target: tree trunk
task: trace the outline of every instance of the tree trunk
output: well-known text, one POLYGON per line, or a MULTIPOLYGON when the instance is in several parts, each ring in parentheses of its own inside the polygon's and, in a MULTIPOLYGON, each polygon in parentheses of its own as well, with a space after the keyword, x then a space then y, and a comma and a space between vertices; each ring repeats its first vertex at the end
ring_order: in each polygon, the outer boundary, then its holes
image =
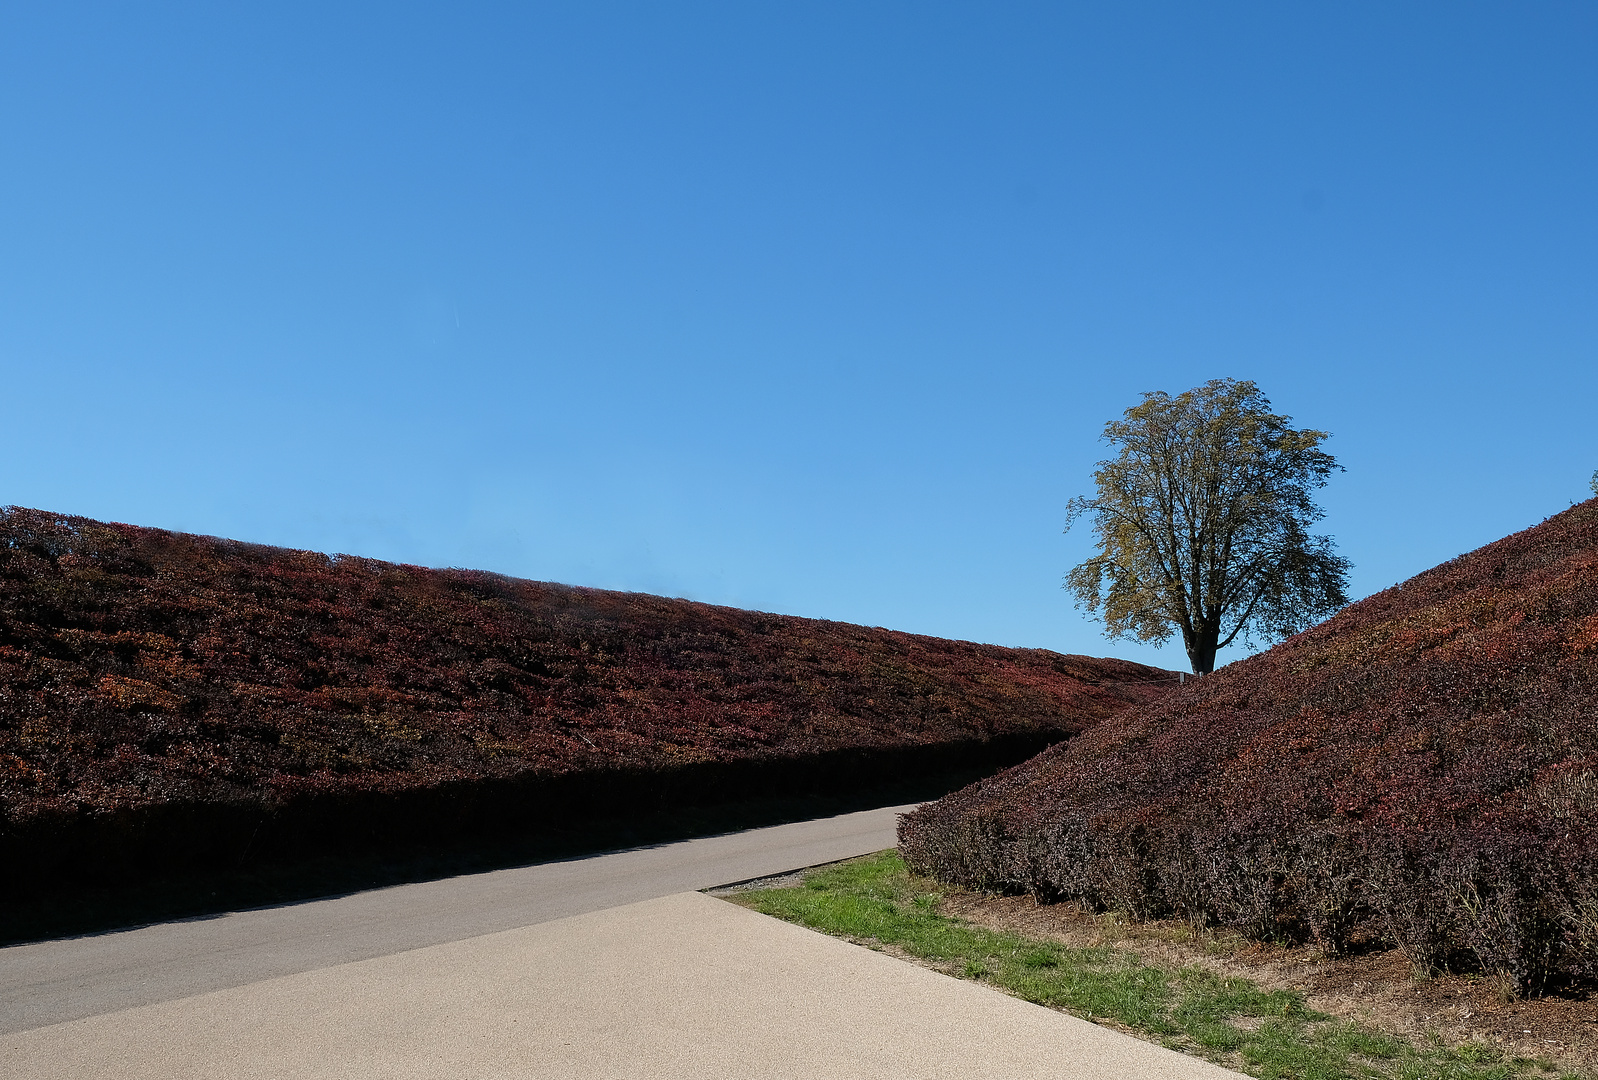
POLYGON ((1187 651, 1194 674, 1202 675, 1211 673, 1215 665, 1215 657, 1218 650, 1219 626, 1198 628, 1193 640, 1187 644, 1187 651))

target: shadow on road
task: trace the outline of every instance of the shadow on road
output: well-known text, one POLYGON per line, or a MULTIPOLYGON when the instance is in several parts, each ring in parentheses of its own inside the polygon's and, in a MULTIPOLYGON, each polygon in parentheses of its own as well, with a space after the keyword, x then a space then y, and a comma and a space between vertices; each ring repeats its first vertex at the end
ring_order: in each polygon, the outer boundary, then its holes
POLYGON ((384 887, 575 858, 933 799, 994 771, 991 761, 978 768, 935 774, 856 791, 816 793, 683 807, 627 817, 595 818, 571 827, 545 827, 536 836, 480 838, 425 844, 409 850, 320 857, 295 863, 277 862, 244 866, 230 872, 176 875, 117 888, 84 887, 41 894, 0 905, 0 945, 116 931, 148 923, 215 918, 232 911, 296 903, 384 887))

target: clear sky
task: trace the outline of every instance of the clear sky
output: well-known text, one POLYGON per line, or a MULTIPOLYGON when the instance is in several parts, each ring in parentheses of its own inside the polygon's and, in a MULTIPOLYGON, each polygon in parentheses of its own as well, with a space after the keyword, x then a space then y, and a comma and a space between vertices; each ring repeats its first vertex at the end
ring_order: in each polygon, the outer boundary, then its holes
POLYGON ((669 595, 946 636, 1185 665, 1180 651, 1105 640, 1059 586, 1089 535, 1062 535, 1067 499, 1089 490, 1102 424, 1154 388, 1176 392, 1218 376, 1255 379, 1280 411, 1335 435, 1326 446, 1347 466, 1322 497, 1360 597, 1584 499, 1598 454, 1598 10, 1592 3, 1137 4, 687 3, 78 4, 67 0, 0 11, 0 395, 5 419, 0 502, 317 550, 669 595))

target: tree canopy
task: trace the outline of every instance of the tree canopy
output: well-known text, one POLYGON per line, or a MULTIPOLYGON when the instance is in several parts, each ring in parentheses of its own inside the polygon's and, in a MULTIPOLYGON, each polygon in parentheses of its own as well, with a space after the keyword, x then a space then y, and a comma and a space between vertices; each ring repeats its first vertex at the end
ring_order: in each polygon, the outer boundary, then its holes
POLYGON ((1094 474, 1097 495, 1070 500, 1067 531, 1084 515, 1091 520, 1099 552, 1069 571, 1066 583, 1080 606, 1104 620, 1107 636, 1162 643, 1180 631, 1194 673, 1212 672, 1218 650, 1255 634, 1285 639, 1344 607, 1348 560, 1333 553, 1333 539, 1308 532, 1324 513, 1310 495, 1341 467, 1320 446, 1329 433, 1290 427, 1291 417, 1271 413, 1270 403, 1253 382, 1221 378, 1176 396, 1154 391, 1105 426, 1102 438, 1120 453, 1099 463, 1094 474))

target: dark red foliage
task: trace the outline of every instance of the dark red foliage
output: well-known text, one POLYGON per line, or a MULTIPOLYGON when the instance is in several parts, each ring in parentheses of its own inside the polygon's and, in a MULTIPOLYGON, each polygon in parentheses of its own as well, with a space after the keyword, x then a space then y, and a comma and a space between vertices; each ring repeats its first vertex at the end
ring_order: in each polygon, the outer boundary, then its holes
POLYGON ((0 512, 0 831, 44 816, 99 814, 172 803, 283 806, 304 795, 346 792, 399 792, 438 785, 603 770, 671 770, 694 764, 803 757, 842 750, 927 746, 1021 735, 1066 738, 1131 703, 1147 702, 1170 685, 1172 675, 1135 664, 981 645, 661 598, 293 551, 11 508, 0 512))
POLYGON ((914 813, 901 825, 901 847, 914 867, 963 884, 1113 906, 1138 914, 1174 912, 1231 926, 1257 938, 1313 938, 1334 952, 1363 932, 1393 941, 1423 968, 1473 958, 1523 992, 1598 967, 1598 560, 1598 500, 1593 500, 1351 606, 1330 620, 1264 653, 1242 661, 914 813))

